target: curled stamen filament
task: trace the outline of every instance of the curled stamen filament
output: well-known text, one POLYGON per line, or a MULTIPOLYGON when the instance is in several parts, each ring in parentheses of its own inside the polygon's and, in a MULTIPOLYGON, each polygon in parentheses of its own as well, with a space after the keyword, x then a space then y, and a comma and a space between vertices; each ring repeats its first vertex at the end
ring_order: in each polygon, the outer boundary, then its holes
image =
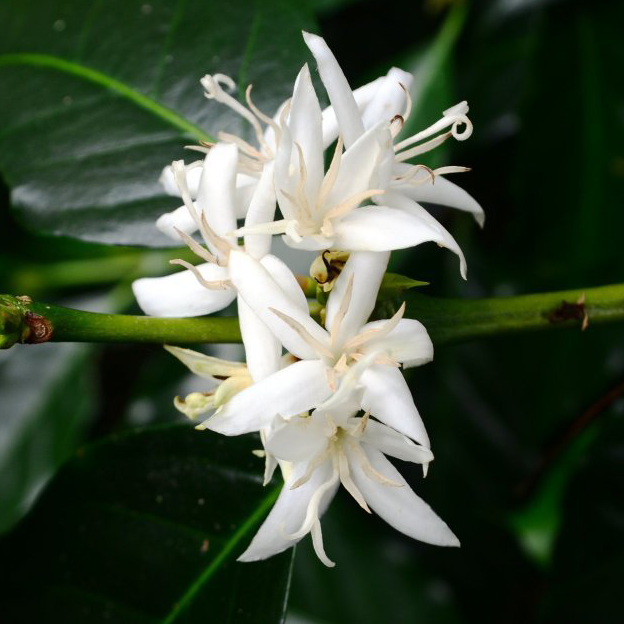
POLYGON ((221 83, 225 84, 230 90, 235 89, 235 83, 230 77, 223 74, 216 74, 214 75, 207 75, 201 79, 201 83, 205 90, 205 96, 209 99, 214 99, 228 106, 249 122, 252 126, 259 144, 264 148, 270 151, 269 147, 264 138, 262 129, 258 120, 255 114, 244 106, 234 98, 223 90, 221 83))
POLYGON ((433 124, 428 128, 412 136, 407 138, 395 145, 395 151, 399 151, 422 140, 430 137, 450 126, 453 137, 458 140, 465 140, 472 134, 472 124, 467 115, 467 106, 464 101, 456 106, 444 112, 442 118, 433 124), (465 125, 464 131, 458 132, 458 126, 465 125))

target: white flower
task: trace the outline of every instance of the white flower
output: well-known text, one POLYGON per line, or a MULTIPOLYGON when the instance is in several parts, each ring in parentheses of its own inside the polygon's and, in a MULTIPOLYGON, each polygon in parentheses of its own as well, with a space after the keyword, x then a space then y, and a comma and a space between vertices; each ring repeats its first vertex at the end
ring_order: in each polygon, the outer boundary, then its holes
MULTIPOLYGON (((184 266, 186 270, 161 278, 143 278, 133 282, 133 292, 144 313, 162 317, 187 317, 208 314, 224 309, 236 299, 241 330, 247 356, 247 364, 254 380, 258 380, 280 368, 281 346, 268 329, 238 296, 230 279, 229 260, 231 252, 244 253, 230 233, 236 225, 234 201, 236 172, 238 164, 238 146, 231 144, 217 144, 211 149, 206 158, 198 202, 193 202, 187 185, 186 170, 182 161, 173 162, 172 167, 186 209, 203 237, 205 248, 179 229, 175 231, 204 262, 196 267, 180 259, 173 262, 184 266), (200 211, 197 204, 204 201, 204 209, 200 211)), ((244 252, 258 259, 298 304, 307 310, 307 301, 293 274, 281 260, 269 254, 271 241, 270 235, 251 234, 245 237, 244 252)), ((247 224, 272 217, 275 206, 273 190, 272 167, 271 162, 264 170, 255 190, 247 215, 247 224)))
MULTIPOLYGON (((283 219, 254 226, 247 225, 236 231, 237 236, 252 233, 285 234, 284 239, 289 246, 307 250, 337 249, 349 251, 386 251, 411 247, 431 240, 442 246, 449 246, 448 233, 431 218, 426 220, 407 211, 388 206, 370 205, 360 207, 361 203, 383 193, 383 189, 372 187, 371 181, 380 177, 378 171, 382 157, 393 148, 389 122, 382 121, 360 135, 343 154, 341 138, 339 139, 329 168, 324 172, 324 141, 321 109, 306 64, 298 75, 291 102, 280 119, 279 141, 275 158, 275 188, 283 219)), ((359 112, 350 90, 349 95, 359 121, 359 112)), ((343 109, 333 106, 337 113, 343 109)))
MULTIPOLYGON (((451 234, 417 203, 421 201, 449 206, 472 213, 479 224, 483 226, 484 216, 482 208, 468 193, 443 177, 444 174, 465 171, 464 167, 444 167, 434 171, 422 165, 408 165, 406 161, 433 149, 451 137, 461 140, 467 139, 472 133, 472 125, 467 116, 468 106, 463 102, 443 112, 440 120, 428 128, 393 145, 392 141, 381 144, 384 150, 370 184, 387 192, 372 198, 375 203, 401 210, 421 220, 436 230, 443 240, 440 244, 449 248, 460 256, 462 274, 465 278, 465 262, 462 252, 451 234)), ((354 144, 368 131, 381 122, 385 122, 393 138, 397 136, 411 112, 409 89, 413 79, 407 72, 394 68, 386 75, 352 93, 347 81, 335 58, 323 39, 315 35, 304 33, 304 39, 317 61, 320 73, 333 106, 338 126, 347 147, 354 144)), ((333 137, 328 133, 325 138, 328 142, 333 137)))
POLYGON ((310 414, 277 423, 265 441, 266 449, 277 458, 291 463, 291 468, 277 502, 239 561, 253 561, 269 557, 290 547, 310 532, 317 555, 326 566, 335 565, 325 554, 321 532, 320 519, 341 483, 364 510, 370 513, 372 509, 394 528, 411 537, 432 544, 444 546, 459 546, 459 542, 445 523, 413 491, 384 455, 422 464, 424 469, 433 458, 431 451, 415 444, 395 430, 369 418, 368 414, 357 418, 358 405, 342 404, 331 410, 317 410, 310 414))
MULTIPOLYGON (((279 128, 275 120, 263 114, 251 101, 251 84, 246 89, 247 108, 224 90, 223 85, 228 89, 234 90, 236 85, 230 77, 223 74, 205 75, 201 81, 207 98, 226 105, 250 124, 256 137, 257 145, 255 146, 235 135, 223 132, 217 134, 220 143, 238 146, 237 166, 233 172, 227 162, 221 163, 228 177, 228 183, 232 185, 229 200, 232 204, 231 212, 238 220, 246 217, 256 191, 264 176, 265 166, 273 161, 275 155, 276 139, 279 135, 279 128)), ((185 166, 185 170, 189 195, 197 200, 198 210, 205 210, 206 199, 210 207, 210 198, 205 198, 204 186, 212 184, 211 178, 219 176, 219 163, 214 159, 212 170, 206 171, 207 158, 202 165, 202 161, 196 161, 185 166)), ((198 229, 196 223, 190 218, 187 209, 183 206, 161 216, 157 222, 157 227, 171 238, 178 239, 177 229, 190 235, 198 229)), ((160 181, 167 193, 181 198, 179 186, 172 166, 166 166, 161 174, 160 181)), ((191 148, 208 154, 215 149, 214 144, 204 144, 191 148)), ((277 110, 276 118, 278 118, 286 103, 277 110)))
MULTIPOLYGON (((201 415, 205 415, 218 409, 227 403, 236 394, 253 384, 254 380, 251 372, 245 363, 225 360, 206 355, 192 350, 169 346, 165 346, 166 350, 177 358, 195 374, 201 377, 208 382, 208 387, 196 392, 192 392, 183 399, 179 397, 174 397, 174 406, 191 420, 195 420, 201 415)), ((274 470, 278 463, 271 453, 264 451, 260 453, 265 457, 265 470, 264 481, 265 485, 271 480, 274 470)), ((264 374, 269 374, 293 363, 292 356, 284 355, 277 366, 271 370, 267 368, 275 364, 271 356, 265 364, 264 374)), ((263 441, 269 430, 261 430, 260 434, 263 441)), ((261 378, 256 367, 256 379, 261 378)))
POLYGON ((426 363, 433 358, 433 347, 425 329, 418 321, 402 318, 403 308, 390 320, 366 323, 375 304, 377 292, 387 264, 389 254, 362 252, 352 254, 331 292, 326 309, 326 330, 311 318, 307 309, 295 303, 290 293, 284 291, 261 264, 245 254, 232 252, 230 259, 230 276, 241 296, 258 317, 274 334, 289 352, 300 360, 242 391, 200 426, 229 435, 236 435, 269 427, 277 415, 288 418, 321 406, 328 407, 347 400, 362 387, 360 407, 396 430, 428 447, 430 441, 399 367, 400 362, 406 367, 426 363))

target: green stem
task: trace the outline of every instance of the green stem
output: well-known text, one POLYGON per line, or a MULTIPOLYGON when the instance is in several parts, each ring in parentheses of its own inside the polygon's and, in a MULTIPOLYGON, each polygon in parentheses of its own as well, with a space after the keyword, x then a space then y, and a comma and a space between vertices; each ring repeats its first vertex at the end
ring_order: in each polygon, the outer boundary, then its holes
POLYGON ((624 283, 600 287, 507 297, 475 299, 448 299, 429 297, 415 293, 408 293, 406 316, 420 320, 428 330, 435 344, 444 344, 491 336, 557 328, 590 328, 597 324, 624 321, 624 283))
MULTIPOLYGON (((491 336, 563 327, 591 327, 595 324, 624 321, 624 284, 593 288, 509 297, 478 299, 452 299, 432 297, 408 292, 406 316, 420 320, 427 328, 435 344, 439 345, 491 336)), ((0 348, 6 348, 17 342, 33 343, 49 341, 66 342, 124 342, 189 344, 198 343, 232 343, 241 341, 237 317, 211 317, 180 319, 170 319, 139 316, 100 314, 80 311, 48 304, 30 302, 21 298, 5 295, 0 297, 0 348)))

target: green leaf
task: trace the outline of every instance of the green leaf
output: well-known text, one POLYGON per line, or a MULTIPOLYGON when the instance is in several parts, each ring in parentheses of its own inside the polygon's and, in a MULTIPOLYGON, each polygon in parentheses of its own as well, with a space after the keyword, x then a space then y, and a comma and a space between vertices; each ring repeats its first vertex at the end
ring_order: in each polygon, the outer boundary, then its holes
POLYGON ((60 464, 75 450, 93 413, 94 404, 92 380, 87 367, 92 350, 84 346, 65 344, 44 344, 0 352, 0 462, 0 532, 5 531, 19 519, 28 508, 43 485, 60 464))
POLYGON ((587 622, 604 622, 617 621, 624 608, 624 597, 621 590, 621 576, 624 565, 624 500, 622 496, 622 475, 624 471, 624 423, 621 404, 600 417, 608 421, 602 436, 593 446, 584 465, 573 480, 567 493, 564 508, 565 514, 560 536, 556 546, 553 569, 549 581, 549 591, 545 597, 544 621, 587 622))
POLYGON ((282 0, 265 0, 252 3, 241 0, 180 0, 176 2, 111 0, 87 3, 76 0, 57 2, 8 0, 0 6, 0 89, 11 96, 0 99, 0 168, 11 189, 11 201, 20 218, 31 227, 49 233, 114 244, 171 245, 153 226, 157 216, 178 206, 180 200, 165 196, 157 181, 163 166, 176 159, 194 160, 199 156, 182 148, 223 130, 247 135, 249 129, 228 107, 206 100, 198 80, 206 73, 226 73, 236 80, 241 97, 247 84, 254 83, 254 101, 271 116, 291 91, 294 78, 307 57, 300 30, 312 28, 305 7, 282 0))
POLYGON ((397 296, 401 294, 405 291, 413 288, 428 285, 428 282, 416 280, 403 275, 392 273, 385 273, 379 291, 379 297, 384 297, 397 296))
POLYGON ((131 431, 82 449, 58 475, 29 516, 0 547, 0 599, 5 617, 11 621, 106 622, 280 622, 283 616, 290 574, 292 551, 259 563, 236 563, 280 490, 273 484, 262 488, 263 462, 251 453, 261 445, 258 439, 247 436, 230 439, 176 424, 131 431))

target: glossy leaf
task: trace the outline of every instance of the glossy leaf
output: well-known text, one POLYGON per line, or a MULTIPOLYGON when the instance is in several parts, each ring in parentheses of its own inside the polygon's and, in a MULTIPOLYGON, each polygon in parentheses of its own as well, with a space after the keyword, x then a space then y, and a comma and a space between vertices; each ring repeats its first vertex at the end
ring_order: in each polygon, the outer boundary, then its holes
POLYGON ((57 476, 26 520, 0 546, 0 598, 5 619, 23 622, 205 622, 279 622, 283 616, 290 573, 292 551, 258 564, 236 562, 278 494, 279 485, 262 486, 263 462, 251 453, 261 444, 253 437, 230 439, 197 432, 186 424, 162 426, 118 435, 80 450, 57 476))
POLYGON ((199 156, 182 148, 223 130, 246 134, 249 130, 228 107, 205 100, 199 80, 205 73, 226 73, 236 80, 243 99, 245 86, 253 82, 255 104, 271 115, 290 93, 295 76, 307 58, 300 31, 312 28, 305 7, 281 0, 269 0, 252 4, 241 0, 181 0, 177 2, 108 0, 90 3, 73 0, 58 2, 8 0, 0 6, 0 114, 0 169, 11 189, 11 201, 21 220, 32 228, 49 233, 114 244, 168 245, 172 243, 153 226, 157 216, 178 206, 179 200, 165 196, 157 181, 163 166, 176 159, 196 160, 199 156))
POLYGON ((80 442, 94 410, 93 380, 88 366, 91 349, 81 345, 61 344, 46 344, 0 352, 0 484, 0 532, 4 532, 19 519, 32 503, 36 495, 57 468, 75 449, 80 442))

